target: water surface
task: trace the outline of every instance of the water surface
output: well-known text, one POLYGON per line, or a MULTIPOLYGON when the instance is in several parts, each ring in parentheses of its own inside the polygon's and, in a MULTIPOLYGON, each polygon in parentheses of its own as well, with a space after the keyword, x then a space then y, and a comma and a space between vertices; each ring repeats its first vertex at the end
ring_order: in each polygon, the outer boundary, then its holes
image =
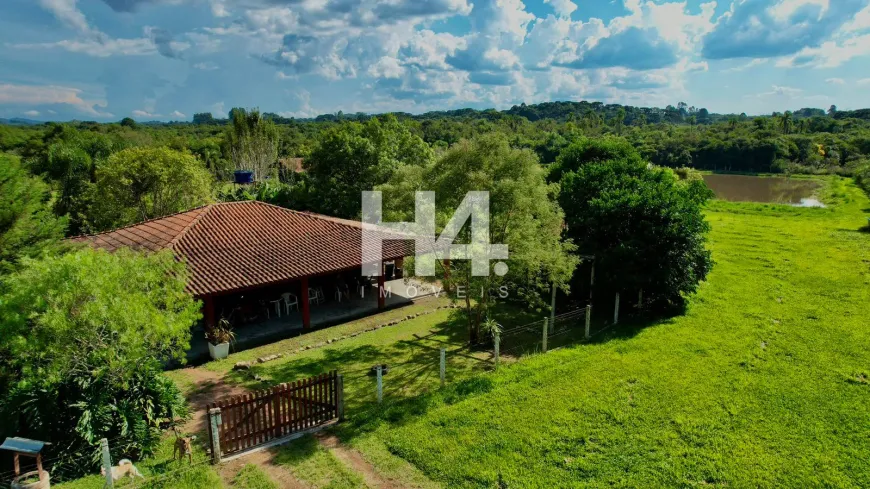
POLYGON ((813 180, 782 177, 768 177, 722 174, 704 174, 703 179, 718 199, 730 201, 747 202, 776 203, 807 207, 825 207, 822 203, 812 196, 820 186, 819 182, 813 180))

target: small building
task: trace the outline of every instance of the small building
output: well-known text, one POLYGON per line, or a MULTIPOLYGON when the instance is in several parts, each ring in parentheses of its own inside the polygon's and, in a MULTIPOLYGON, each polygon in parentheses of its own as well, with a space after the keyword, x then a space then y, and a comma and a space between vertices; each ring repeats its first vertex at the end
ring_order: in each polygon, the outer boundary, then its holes
POLYGON ((306 328, 355 316, 364 315, 411 299, 398 287, 386 298, 387 281, 401 279, 403 258, 413 254, 413 242, 392 239, 383 244, 381 277, 363 277, 362 272, 362 226, 360 222, 293 210, 255 201, 212 204, 103 233, 71 238, 97 248, 113 251, 123 247, 148 251, 171 250, 178 259, 185 262, 189 273, 188 291, 203 302, 204 327, 212 326, 223 316, 236 325, 277 329, 306 328))

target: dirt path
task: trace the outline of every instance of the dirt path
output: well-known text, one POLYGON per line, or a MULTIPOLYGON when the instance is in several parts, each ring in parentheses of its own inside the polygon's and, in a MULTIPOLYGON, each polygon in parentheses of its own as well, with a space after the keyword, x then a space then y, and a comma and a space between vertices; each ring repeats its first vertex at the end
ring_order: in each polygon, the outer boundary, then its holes
POLYGON ((206 405, 228 396, 240 395, 248 392, 243 388, 224 380, 224 375, 201 368, 189 368, 184 371, 185 376, 193 383, 193 388, 187 398, 192 412, 192 419, 182 426, 182 432, 187 433, 200 433, 206 431, 206 405))
POLYGON ((385 478, 375 470, 373 466, 368 462, 364 458, 357 450, 344 446, 335 435, 325 432, 321 432, 315 435, 321 445, 330 451, 333 455, 347 466, 362 476, 367 487, 375 489, 402 489, 407 486, 388 478, 385 478))
POLYGON ((243 467, 248 464, 253 464, 258 466, 275 482, 277 486, 283 489, 308 489, 310 486, 300 481, 286 468, 274 462, 275 453, 270 450, 264 450, 246 455, 224 464, 220 468, 220 475, 228 487, 231 486, 232 481, 243 467))

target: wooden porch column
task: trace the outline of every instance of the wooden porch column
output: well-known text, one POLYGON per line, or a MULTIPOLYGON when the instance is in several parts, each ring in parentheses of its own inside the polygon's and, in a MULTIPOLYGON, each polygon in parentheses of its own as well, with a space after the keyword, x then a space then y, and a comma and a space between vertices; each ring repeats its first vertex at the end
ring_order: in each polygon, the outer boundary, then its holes
POLYGON ((378 310, 383 310, 385 306, 385 288, 384 265, 382 260, 380 263, 380 273, 377 277, 378 291, 378 310))
POLYGON ((301 280, 301 294, 300 294, 303 328, 307 329, 310 328, 310 318, 309 295, 309 284, 308 277, 303 277, 301 280))
POLYGON ((216 325, 215 316, 215 308, 214 301, 213 297, 209 296, 205 296, 201 299, 203 300, 203 305, 202 310, 204 322, 205 327, 207 330, 212 328, 216 325))

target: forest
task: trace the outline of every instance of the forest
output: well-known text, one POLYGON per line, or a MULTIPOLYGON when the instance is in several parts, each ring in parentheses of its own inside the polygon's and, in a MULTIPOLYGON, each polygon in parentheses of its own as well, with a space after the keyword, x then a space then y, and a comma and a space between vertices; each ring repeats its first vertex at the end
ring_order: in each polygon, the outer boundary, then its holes
POLYGON ((188 158, 183 166, 197 174, 187 205, 199 204, 211 196, 219 200, 255 198, 298 209, 316 211, 350 218, 357 217, 356 191, 385 183, 395 167, 432 158, 461 141, 491 134, 501 134, 513 148, 533 150, 542 166, 552 165, 561 151, 582 138, 620 137, 629 142, 645 160, 662 167, 689 168, 722 172, 836 174, 856 177, 859 183, 866 182, 870 155, 870 110, 844 111, 807 108, 764 116, 720 115, 682 103, 662 109, 580 102, 554 102, 534 105, 519 105, 503 111, 466 109, 413 115, 401 113, 378 115, 336 113, 306 120, 287 119, 271 113, 248 112, 260 121, 247 125, 262 128, 266 146, 274 146, 274 164, 256 185, 242 189, 229 185, 234 170, 239 169, 240 155, 233 155, 234 143, 245 130, 231 123, 236 112, 246 115, 245 109, 233 109, 225 119, 208 114, 195 114, 193 123, 138 123, 128 117, 117 123, 76 122, 33 125, 0 125, 0 151, 18 156, 27 172, 44 180, 57 194, 54 204, 55 215, 68 217, 67 235, 97 232, 174 209, 172 205, 123 217, 98 209, 98 168, 103 165, 127 166, 112 155, 131 148, 165 148, 162 158, 188 158), (331 199, 321 198, 326 185, 331 199), (204 167, 208 175, 194 170, 204 167))

